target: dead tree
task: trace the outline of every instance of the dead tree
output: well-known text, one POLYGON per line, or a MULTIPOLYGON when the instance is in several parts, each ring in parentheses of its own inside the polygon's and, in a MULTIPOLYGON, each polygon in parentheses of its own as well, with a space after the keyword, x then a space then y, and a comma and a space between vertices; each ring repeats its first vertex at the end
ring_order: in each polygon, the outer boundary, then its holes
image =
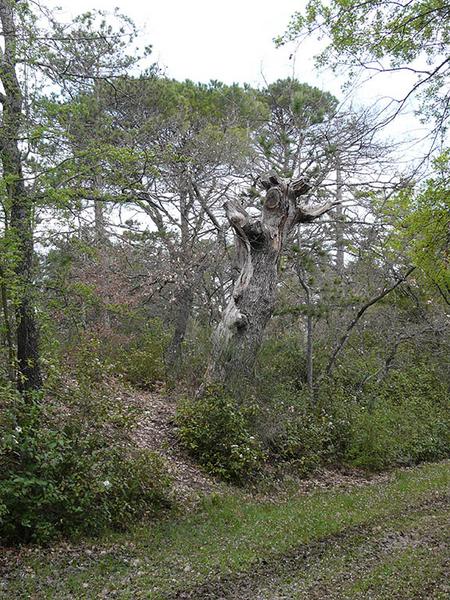
POLYGON ((255 360, 266 327, 273 313, 276 300, 280 257, 289 234, 298 223, 309 223, 326 213, 336 205, 336 201, 313 207, 308 205, 298 203, 298 198, 308 193, 310 185, 303 179, 287 181, 272 173, 259 179, 259 184, 266 192, 261 215, 252 218, 238 202, 230 200, 224 204, 227 218, 234 231, 237 259, 240 272, 235 282, 232 294, 214 334, 212 350, 206 376, 207 383, 219 382, 227 384, 236 384, 252 377, 255 360))

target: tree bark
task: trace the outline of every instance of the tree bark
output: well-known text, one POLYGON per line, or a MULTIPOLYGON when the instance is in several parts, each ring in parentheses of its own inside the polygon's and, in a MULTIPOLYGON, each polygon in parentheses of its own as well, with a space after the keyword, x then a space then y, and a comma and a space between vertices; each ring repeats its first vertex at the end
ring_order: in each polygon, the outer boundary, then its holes
POLYGON ((24 392, 39 389, 42 385, 42 380, 39 361, 38 334, 34 313, 32 287, 33 245, 33 228, 32 224, 33 206, 24 184, 21 155, 18 142, 22 115, 22 95, 16 72, 16 43, 17 35, 14 19, 14 4, 7 0, 0 0, 0 20, 2 25, 4 41, 4 49, 1 53, 0 68, 0 78, 5 92, 0 98, 3 108, 0 142, 0 153, 3 169, 3 177, 5 181, 11 209, 11 233, 17 248, 17 259, 15 268, 19 289, 19 301, 16 309, 17 363, 18 375, 17 382, 19 391, 24 392))
POLYGON ((182 360, 182 344, 185 338, 188 324, 192 309, 194 295, 193 290, 190 286, 182 289, 178 297, 177 308, 174 324, 174 332, 166 351, 165 361, 167 373, 170 377, 171 373, 178 371, 182 360))
POLYGON ((180 194, 179 203, 180 225, 180 256, 175 256, 180 262, 180 271, 178 275, 180 279, 180 284, 176 302, 176 312, 174 322, 174 329, 173 334, 165 354, 165 359, 167 374, 178 370, 182 361, 182 344, 184 340, 193 305, 195 284, 192 280, 187 282, 183 281, 186 277, 185 271, 189 273, 188 265, 192 256, 192 240, 190 234, 189 217, 189 213, 192 203, 192 196, 194 192, 193 186, 188 182, 184 182, 184 188, 180 194))
POLYGON ((313 357, 313 346, 314 342, 313 335, 313 330, 314 326, 312 312, 313 304, 311 298, 311 291, 300 271, 300 267, 297 263, 297 274, 300 284, 305 292, 306 302, 308 308, 307 319, 306 344, 306 374, 307 384, 311 399, 313 398, 314 384, 313 357))
POLYGON ((13 338, 13 332, 11 322, 10 311, 8 301, 8 293, 3 270, 0 266, 0 293, 3 316, 4 324, 4 334, 8 355, 8 375, 9 379, 12 383, 15 382, 15 352, 13 338))
POLYGON ((273 174, 260 178, 260 185, 266 190, 266 194, 261 215, 257 218, 250 217, 243 207, 235 201, 227 201, 224 206, 228 220, 234 231, 236 251, 240 272, 235 282, 231 296, 213 337, 212 351, 206 375, 206 383, 219 382, 232 386, 252 377, 256 356, 262 341, 263 335, 275 307, 277 292, 279 261, 288 235, 296 224, 310 222, 329 211, 336 203, 330 202, 319 207, 297 206, 297 198, 307 193, 310 186, 302 179, 287 181, 273 174))
POLYGON ((343 186, 342 177, 342 173, 339 159, 336 168, 336 200, 338 203, 335 213, 336 225, 335 223, 336 249, 336 266, 338 273, 342 276, 345 264, 344 259, 344 217, 342 207, 343 186))

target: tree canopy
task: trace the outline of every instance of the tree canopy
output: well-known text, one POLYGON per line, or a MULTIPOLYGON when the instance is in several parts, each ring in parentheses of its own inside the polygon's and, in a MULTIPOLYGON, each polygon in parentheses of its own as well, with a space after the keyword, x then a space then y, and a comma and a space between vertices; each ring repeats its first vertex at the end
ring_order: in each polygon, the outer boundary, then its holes
POLYGON ((432 117, 438 130, 446 129, 450 108, 450 92, 449 88, 450 62, 448 51, 450 40, 450 4, 444 0, 370 0, 363 2, 348 0, 332 0, 325 2, 318 0, 309 0, 304 11, 294 14, 286 32, 276 39, 279 45, 293 40, 300 40, 309 35, 325 38, 325 47, 316 58, 318 66, 329 66, 336 70, 345 68, 345 76, 352 79, 363 69, 371 73, 404 72, 412 75, 412 84, 403 96, 397 99, 397 113, 412 95, 417 94, 421 97, 421 116, 425 119, 432 117))

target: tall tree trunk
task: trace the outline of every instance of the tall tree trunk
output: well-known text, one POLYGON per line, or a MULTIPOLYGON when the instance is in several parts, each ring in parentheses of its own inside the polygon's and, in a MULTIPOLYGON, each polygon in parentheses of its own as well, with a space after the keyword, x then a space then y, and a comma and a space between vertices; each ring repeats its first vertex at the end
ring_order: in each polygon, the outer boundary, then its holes
POLYGON ((253 376, 254 363, 267 325, 273 313, 277 297, 278 269, 279 261, 286 240, 293 227, 300 222, 310 222, 329 211, 336 204, 332 202, 316 208, 297 205, 297 198, 308 191, 309 187, 303 179, 288 182, 273 174, 260 178, 260 184, 267 192, 260 218, 251 218, 241 205, 234 201, 229 201, 224 204, 227 217, 234 231, 237 256, 241 272, 235 282, 232 294, 213 337, 213 346, 206 375, 207 384, 215 381, 233 385, 253 376))
MULTIPOLYGON (((108 272, 108 259, 104 252, 108 239, 107 233, 105 225, 104 206, 103 201, 99 199, 94 199, 94 235, 96 246, 98 251, 97 260, 100 267, 104 273, 108 272)), ((95 317, 96 321, 99 325, 107 330, 111 329, 111 323, 110 314, 106 305, 110 303, 110 298, 108 292, 100 300, 95 312, 95 317)), ((103 188, 103 175, 98 171, 94 176, 93 182, 94 188, 94 195, 101 196, 103 188)))
POLYGON ((336 200, 338 204, 335 211, 335 217, 336 221, 335 228, 336 256, 336 267, 340 275, 342 275, 344 271, 344 221, 342 205, 343 190, 342 173, 339 159, 338 158, 336 169, 336 200))
POLYGON ((0 100, 3 106, 2 123, 0 138, 0 153, 5 181, 11 209, 11 231, 17 250, 17 258, 15 269, 19 287, 19 300, 16 310, 17 332, 17 349, 18 387, 21 392, 39 389, 42 384, 42 380, 39 362, 38 335, 33 306, 32 281, 33 253, 33 228, 32 224, 33 206, 24 184, 22 164, 18 141, 22 114, 22 95, 16 72, 16 45, 17 35, 14 20, 14 4, 9 0, 0 0, 0 18, 3 30, 4 48, 1 54, 0 69, 0 77, 4 90, 0 100))
MULTIPOLYGON (((195 283, 192 281, 186 282, 182 281, 180 287, 176 303, 176 313, 174 321, 174 331, 165 355, 166 369, 168 374, 175 374, 182 362, 182 344, 185 338, 187 328, 193 305, 195 283)), ((181 260, 184 267, 178 277, 186 278, 185 272, 189 272, 188 268, 192 253, 189 226, 189 212, 194 191, 192 185, 186 184, 186 188, 180 195, 179 207, 180 217, 180 246, 181 256, 181 260)))
POLYGON ((11 323, 10 310, 8 302, 8 291, 3 270, 0 266, 0 293, 3 317, 4 325, 4 338, 6 343, 8 358, 8 377, 11 382, 15 382, 15 352, 13 338, 13 332, 11 323))
MULTIPOLYGON (((236 237, 237 250, 241 257, 240 274, 234 285, 233 292, 213 338, 213 354, 209 372, 209 378, 230 382, 235 378, 251 378, 257 352, 261 343, 263 334, 275 308, 278 277, 278 266, 282 245, 276 239, 274 244, 260 231, 259 242, 254 238, 251 245, 247 238, 243 246, 242 237, 236 237)), ((231 208, 230 202, 227 209, 228 214, 231 208)))
MULTIPOLYGON (((104 217, 103 204, 101 200, 95 199, 94 202, 94 221, 95 235, 95 239, 98 245, 99 245, 105 241, 106 237, 105 222, 104 217)), ((97 184, 98 180, 102 181, 100 176, 96 176, 96 184, 95 191, 100 191, 101 189, 97 184)))
POLYGON ((306 282, 306 278, 301 271, 300 263, 297 263, 296 270, 299 282, 305 293, 306 304, 308 308, 307 317, 306 346, 306 374, 307 384, 311 399, 313 399, 314 383, 313 360, 313 325, 314 327, 312 311, 313 306, 310 288, 306 282))

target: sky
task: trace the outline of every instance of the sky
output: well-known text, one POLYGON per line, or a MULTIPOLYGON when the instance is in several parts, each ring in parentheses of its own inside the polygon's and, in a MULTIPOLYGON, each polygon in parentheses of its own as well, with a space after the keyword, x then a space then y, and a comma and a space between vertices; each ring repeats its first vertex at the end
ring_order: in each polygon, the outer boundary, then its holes
MULTIPOLYGON (((125 14, 131 17, 142 32, 142 41, 153 46, 153 60, 162 67, 168 76, 182 80, 187 78, 196 81, 220 80, 226 83, 247 83, 259 85, 295 74, 299 79, 313 81, 318 85, 329 83, 319 76, 314 75, 312 59, 313 49, 318 47, 318 43, 310 43, 302 58, 289 59, 292 48, 276 48, 273 42, 274 37, 284 32, 292 14, 307 3, 303 0, 229 0, 222 2, 203 0, 76 0, 52 0, 44 4, 62 7, 64 16, 68 19, 75 14, 95 8, 112 11, 116 6, 125 14)), ((338 92, 339 86, 334 85, 338 92)))

